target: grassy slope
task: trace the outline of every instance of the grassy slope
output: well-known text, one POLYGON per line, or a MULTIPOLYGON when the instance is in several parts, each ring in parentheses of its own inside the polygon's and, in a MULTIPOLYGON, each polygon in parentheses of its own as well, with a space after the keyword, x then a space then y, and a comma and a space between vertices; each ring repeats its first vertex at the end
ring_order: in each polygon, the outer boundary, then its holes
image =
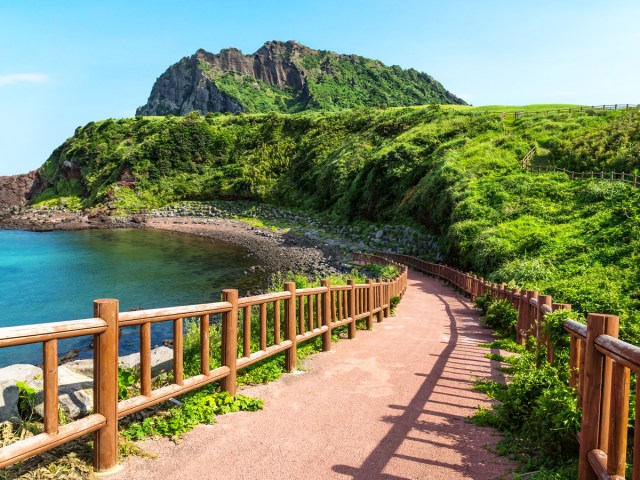
POLYGON ((640 342, 640 335, 633 326, 639 324, 640 273, 638 255, 640 244, 640 190, 625 185, 571 180, 561 174, 530 175, 519 170, 519 159, 536 143, 547 160, 557 163, 570 162, 574 169, 610 166, 631 171, 638 168, 640 116, 633 112, 615 112, 526 116, 503 124, 499 114, 479 114, 436 107, 361 109, 336 112, 308 112, 292 115, 281 114, 220 116, 150 119, 140 118, 90 123, 54 152, 43 168, 43 175, 57 186, 44 196, 84 194, 86 204, 111 201, 128 206, 157 204, 173 200, 220 197, 257 199, 329 213, 339 220, 418 221, 440 234, 448 262, 500 281, 515 280, 518 285, 536 288, 584 311, 622 314, 626 338, 640 342), (62 180, 61 173, 64 161, 82 170, 83 182, 62 180), (138 179, 135 190, 119 187, 117 181, 125 167, 138 179))

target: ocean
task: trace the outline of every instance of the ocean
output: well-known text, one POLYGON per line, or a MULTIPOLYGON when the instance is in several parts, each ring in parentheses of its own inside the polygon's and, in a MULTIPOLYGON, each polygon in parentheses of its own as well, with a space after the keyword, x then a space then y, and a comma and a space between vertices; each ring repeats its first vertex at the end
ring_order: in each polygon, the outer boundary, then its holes
MULTIPOLYGON (((113 230, 60 231, 52 232, 0 231, 0 327, 89 318, 93 316, 93 299, 114 298, 119 299, 121 311, 193 304, 219 301, 222 288, 236 288, 243 292, 265 288, 267 273, 248 271, 255 264, 244 249, 225 243, 190 235, 139 229, 111 229, 113 230)), ((16 363, 42 363, 42 344, 0 349, 0 367, 16 363)), ((91 337, 59 341, 59 354, 75 349, 80 350, 79 358, 90 356, 91 337)), ((120 356, 138 351, 138 328, 121 329, 120 356)), ((152 325, 152 344, 156 346, 173 335, 171 322, 152 325)))

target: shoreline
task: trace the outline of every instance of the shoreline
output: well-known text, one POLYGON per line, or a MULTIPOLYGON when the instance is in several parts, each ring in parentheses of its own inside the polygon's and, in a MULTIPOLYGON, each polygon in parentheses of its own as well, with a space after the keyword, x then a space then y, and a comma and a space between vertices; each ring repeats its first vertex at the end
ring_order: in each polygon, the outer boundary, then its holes
POLYGON ((162 231, 172 234, 189 234, 224 242, 246 249, 248 255, 256 260, 256 268, 272 272, 289 272, 302 273, 313 277, 347 272, 348 268, 344 262, 345 257, 339 248, 311 239, 290 233, 275 232, 266 228, 255 227, 239 220, 183 216, 157 217, 142 214, 124 217, 115 217, 103 210, 93 212, 43 211, 26 209, 0 218, 0 230, 22 230, 35 232, 92 230, 96 229, 141 228, 162 231))
MULTIPOLYGON (((322 277, 351 270, 343 261, 344 257, 338 248, 322 245, 318 242, 289 233, 274 232, 265 228, 254 227, 238 220, 189 217, 156 218, 141 215, 120 218, 107 215, 88 215, 84 212, 40 212, 28 210, 9 217, 0 217, 0 230, 18 230, 38 232, 99 230, 129 228, 146 229, 165 232, 174 235, 194 235, 234 245, 246 251, 247 256, 253 259, 251 270, 258 269, 268 273, 289 272, 302 273, 311 277, 322 277)), ((74 348, 59 352, 60 365, 76 360, 82 352, 74 348)), ((261 287, 260 291, 266 288, 266 284, 261 287)), ((2 368, 11 366, 14 362, 2 368)))

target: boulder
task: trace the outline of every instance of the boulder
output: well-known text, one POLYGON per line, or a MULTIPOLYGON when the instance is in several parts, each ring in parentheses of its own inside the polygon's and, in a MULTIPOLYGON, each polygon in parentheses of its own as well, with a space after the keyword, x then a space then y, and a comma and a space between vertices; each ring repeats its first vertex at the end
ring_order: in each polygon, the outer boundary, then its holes
MULTIPOLYGON (((77 373, 73 371, 65 366, 59 366, 58 371, 59 397, 59 408, 65 412, 68 419, 74 419, 85 415, 93 411, 93 380, 91 377, 77 373)), ((28 385, 37 390, 34 409, 38 415, 44 416, 43 379, 28 381, 28 385)))
MULTIPOLYGON (((164 346, 160 346, 151 350, 151 373, 154 377, 160 374, 164 370, 171 370, 173 367, 173 349, 164 346)), ((119 358, 119 366, 127 368, 137 368, 140 364, 140 353, 136 353, 124 356, 119 358)))
POLYGON ((17 382, 28 382, 34 379, 42 376, 42 369, 32 365, 26 364, 17 364, 0 369, 0 421, 5 421, 13 419, 19 419, 18 401, 19 391, 16 385, 17 382))
POLYGON ((68 362, 64 363, 64 367, 65 367, 75 373, 83 375, 90 377, 93 377, 94 373, 94 360, 90 358, 86 359, 75 360, 68 362))

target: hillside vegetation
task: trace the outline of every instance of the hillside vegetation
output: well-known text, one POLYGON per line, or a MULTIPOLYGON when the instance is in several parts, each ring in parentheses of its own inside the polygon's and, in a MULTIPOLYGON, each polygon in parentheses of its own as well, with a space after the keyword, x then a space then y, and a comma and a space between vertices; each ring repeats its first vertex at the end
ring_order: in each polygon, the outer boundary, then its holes
POLYGON ((50 187, 39 200, 72 197, 86 206, 108 204, 130 208, 154 206, 181 199, 243 198, 325 213, 338 221, 417 222, 439 235, 446 262, 490 278, 544 291, 584 312, 621 313, 625 338, 640 342, 638 307, 640 295, 640 190, 624 184, 569 180, 564 174, 527 174, 520 169, 520 158, 536 144, 543 161, 569 166, 574 170, 599 168, 638 171, 640 112, 588 112, 581 114, 526 115, 504 124, 499 113, 478 113, 433 107, 357 109, 334 112, 304 112, 299 114, 219 115, 123 119, 89 123, 54 151, 41 170, 50 187))
POLYGON ((182 59, 167 69, 154 84, 147 104, 138 109, 137 115, 183 115, 195 110, 202 114, 217 112, 267 113, 272 111, 293 113, 305 110, 332 110, 357 107, 404 106, 431 104, 452 104, 467 105, 464 101, 446 90, 444 86, 428 74, 411 69, 403 69, 397 65, 388 66, 377 60, 355 55, 346 55, 324 50, 312 49, 294 41, 269 41, 254 53, 246 55, 236 48, 225 49, 216 54, 200 49, 193 55, 182 59))

